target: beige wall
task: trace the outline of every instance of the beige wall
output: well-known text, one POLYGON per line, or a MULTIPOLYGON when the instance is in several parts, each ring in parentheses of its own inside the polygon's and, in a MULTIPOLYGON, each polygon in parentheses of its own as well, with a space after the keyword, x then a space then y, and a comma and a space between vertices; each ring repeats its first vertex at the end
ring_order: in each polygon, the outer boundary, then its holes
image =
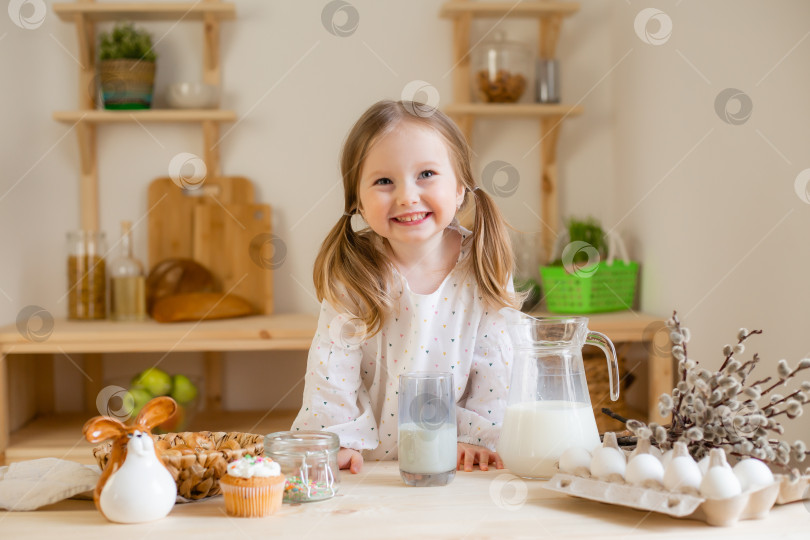
MULTIPOLYGON (((642 266, 642 303, 644 310, 664 315, 676 309, 692 331, 691 356, 711 367, 719 365, 723 345, 734 340, 738 327, 765 330, 763 335, 750 339, 745 358, 758 351, 763 362, 756 375, 774 375, 777 359, 786 358, 791 365, 810 354, 810 293, 806 270, 810 260, 806 234, 810 227, 810 208, 794 191, 795 177, 810 166, 810 105, 808 101, 810 42, 806 21, 810 19, 810 5, 805 2, 684 2, 675 4, 648 2, 616 3, 611 44, 614 58, 630 53, 615 74, 613 112, 617 194, 613 225, 627 238, 642 266), (632 29, 637 11, 650 5, 660 6, 672 18, 672 37, 662 46, 643 44, 632 29), (728 87, 744 91, 754 105, 749 120, 735 126, 721 121, 715 111, 715 96, 728 87)), ((789 424, 787 436, 807 438, 810 424, 807 415, 789 424)), ((727 110, 733 114, 739 112, 731 102, 727 110)))
MULTIPOLYGON (((810 224, 810 208, 794 192, 794 178, 809 164, 810 122, 807 22, 810 6, 799 0, 779 2, 778 9, 763 1, 656 2, 583 1, 580 13, 565 22, 559 46, 564 102, 583 104, 586 114, 565 123, 559 145, 561 215, 592 215, 622 234, 642 266, 641 309, 663 316, 677 309, 693 332, 692 355, 712 367, 720 362, 720 350, 741 325, 766 331, 748 350, 759 351, 768 372, 782 356, 793 362, 810 353, 806 268, 810 260, 804 233, 810 224), (673 33, 663 45, 644 44, 633 28, 638 11, 654 4, 672 19, 673 33), (725 124, 715 112, 715 96, 729 86, 743 90, 753 100, 753 115, 742 125, 725 124)), ((342 211, 337 162, 341 142, 355 118, 376 99, 399 98, 407 82, 420 79, 435 85, 444 104, 451 98, 451 23, 437 17, 439 1, 380 2, 353 0, 361 21, 355 34, 341 38, 327 32, 320 21, 324 2, 237 1, 238 19, 224 26, 222 37, 224 108, 234 109, 240 118, 222 142, 223 173, 245 175, 256 182, 258 197, 274 206, 274 228, 288 246, 288 256, 276 275, 276 310, 316 312, 310 273, 320 241, 342 211)), ((49 13, 42 26, 31 31, 0 21, 3 109, 0 243, 6 250, 0 270, 0 319, 11 323, 22 306, 37 304, 64 317, 64 232, 78 227, 77 146, 71 127, 51 121, 51 110, 74 108, 77 100, 75 29, 49 13)), ((151 178, 166 175, 169 160, 179 152, 201 153, 201 134, 191 126, 103 126, 99 138, 102 228, 115 240, 120 219, 138 219, 146 212, 146 186, 151 178)), ((496 158, 514 164, 521 176, 518 192, 499 201, 512 224, 525 231, 540 231, 538 127, 533 121, 479 122, 475 130, 476 172, 496 158)), ((232 354, 226 375, 227 408, 297 407, 301 390, 286 391, 299 382, 306 358, 299 354, 232 354)), ((159 38, 158 97, 170 82, 200 78, 201 31, 196 23, 149 23, 148 28, 159 38)), ((57 405, 63 409, 78 408, 81 375, 65 360, 59 360, 57 405)), ((155 361, 150 355, 107 358, 110 374, 123 376, 155 361)), ((501 24, 511 36, 536 46, 535 23, 509 20, 501 24)), ((169 359, 169 370, 199 371, 195 354, 169 359)), ((145 259, 145 230, 136 229, 136 252, 145 259)), ((792 436, 807 435, 807 420, 791 431, 792 436)), ((489 28, 479 22, 472 39, 478 41, 489 28)))

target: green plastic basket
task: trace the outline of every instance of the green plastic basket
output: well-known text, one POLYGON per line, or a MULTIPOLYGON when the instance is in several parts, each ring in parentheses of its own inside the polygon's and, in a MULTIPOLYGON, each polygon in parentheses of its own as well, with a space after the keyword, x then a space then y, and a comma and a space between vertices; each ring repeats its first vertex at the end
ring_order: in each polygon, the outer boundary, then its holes
MULTIPOLYGON (((638 263, 630 261, 624 244, 620 236, 609 231, 605 236, 608 249, 607 261, 600 261, 581 268, 561 266, 544 266, 540 268, 541 279, 548 311, 553 313, 576 314, 597 313, 632 309, 635 297, 638 269, 638 263), (618 254, 620 259, 613 259, 618 254)), ((568 241, 567 231, 558 236, 553 252, 564 253, 563 244, 568 241)), ((577 242, 569 243, 569 249, 576 246, 577 242)), ((585 247, 579 246, 578 250, 585 247)), ((579 243, 588 246, 583 242, 579 243)))
POLYGON ((631 309, 634 301, 638 271, 638 263, 615 260, 610 264, 603 261, 591 266, 579 269, 576 273, 569 273, 564 266, 546 266, 539 268, 548 311, 552 313, 579 314, 617 311, 631 309))

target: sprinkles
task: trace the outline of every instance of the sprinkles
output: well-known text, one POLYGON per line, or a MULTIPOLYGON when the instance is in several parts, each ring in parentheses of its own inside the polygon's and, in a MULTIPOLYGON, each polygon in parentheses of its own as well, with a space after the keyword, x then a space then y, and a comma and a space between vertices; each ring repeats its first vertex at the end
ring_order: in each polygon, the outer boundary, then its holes
POLYGON ((330 483, 310 481, 306 483, 298 476, 288 476, 285 486, 284 497, 284 502, 304 502, 324 499, 334 496, 336 490, 330 483))

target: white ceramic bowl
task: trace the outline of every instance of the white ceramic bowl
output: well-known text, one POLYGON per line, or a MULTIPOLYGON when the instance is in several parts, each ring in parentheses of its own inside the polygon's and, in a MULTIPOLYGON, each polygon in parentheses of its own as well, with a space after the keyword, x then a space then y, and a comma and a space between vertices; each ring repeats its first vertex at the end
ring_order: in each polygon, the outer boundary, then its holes
POLYGON ((217 87, 203 83, 195 82, 183 82, 170 85, 167 92, 167 100, 169 105, 174 108, 191 109, 208 108, 212 108, 217 106, 219 99, 219 95, 217 87))

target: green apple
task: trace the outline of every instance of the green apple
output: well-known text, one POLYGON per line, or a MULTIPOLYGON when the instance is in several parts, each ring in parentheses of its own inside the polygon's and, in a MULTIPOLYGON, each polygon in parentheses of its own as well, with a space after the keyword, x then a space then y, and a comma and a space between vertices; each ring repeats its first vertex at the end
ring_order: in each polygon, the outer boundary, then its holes
POLYGON ((157 368, 148 368, 135 377, 132 382, 132 387, 139 387, 145 389, 154 396, 168 395, 172 387, 172 379, 167 373, 157 368))
POLYGON ((198 393, 198 389, 187 376, 178 374, 172 377, 172 385, 171 397, 179 403, 188 403, 195 399, 198 393))
POLYGON ((138 387, 133 387, 128 391, 133 400, 134 403, 131 415, 132 418, 136 417, 144 405, 153 398, 152 394, 147 391, 146 389, 138 387))

